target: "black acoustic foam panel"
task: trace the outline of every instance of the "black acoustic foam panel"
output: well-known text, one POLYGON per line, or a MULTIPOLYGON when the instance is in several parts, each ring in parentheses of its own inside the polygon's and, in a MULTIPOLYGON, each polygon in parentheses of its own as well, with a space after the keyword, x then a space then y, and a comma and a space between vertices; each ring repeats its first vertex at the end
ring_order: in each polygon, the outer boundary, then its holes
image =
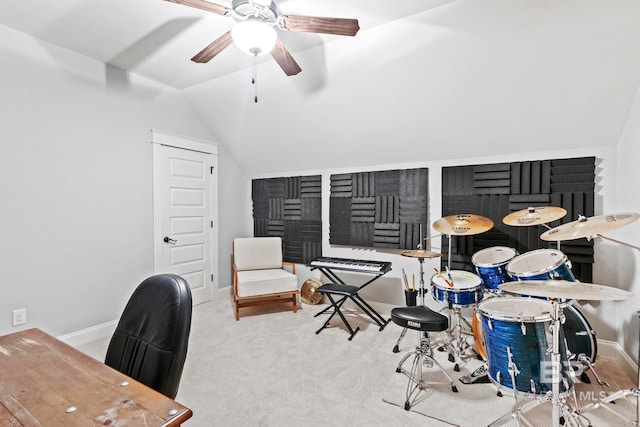
MULTIPOLYGON (((442 215, 446 216, 466 213, 484 216, 493 220, 495 226, 487 232, 470 236, 452 236, 451 269, 476 272, 471 259, 473 254, 482 249, 495 246, 506 246, 514 248, 521 254, 537 249, 549 248, 556 249, 556 242, 543 241, 538 237, 548 229, 576 220, 579 213, 588 217, 594 215, 595 157, 578 158, 450 167, 442 168, 442 215), (564 208, 567 212, 566 217, 543 226, 507 226, 501 220, 508 214, 525 209, 531 206, 552 206, 564 208)), ((592 281, 593 242, 584 239, 561 242, 560 249, 571 262, 571 270, 578 281, 587 282, 592 281)), ((448 263, 448 237, 442 237, 442 268, 448 263)))
POLYGON ((272 236, 283 238, 284 249, 283 256, 285 261, 305 264, 322 255, 321 186, 321 175, 314 176, 290 177, 263 179, 253 179, 252 184, 253 216, 254 220, 254 237, 272 236))
POLYGON ((419 230, 421 225, 426 236, 428 224, 428 168, 337 174, 330 176, 330 244, 340 245, 402 249, 415 249, 419 242, 419 230))

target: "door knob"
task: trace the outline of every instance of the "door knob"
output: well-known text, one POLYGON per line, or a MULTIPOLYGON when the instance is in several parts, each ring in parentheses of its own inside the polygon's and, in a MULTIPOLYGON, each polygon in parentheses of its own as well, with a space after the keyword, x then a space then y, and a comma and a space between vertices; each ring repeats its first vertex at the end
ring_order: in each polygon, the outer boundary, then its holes
POLYGON ((178 241, 177 240, 170 238, 166 236, 165 236, 163 240, 165 243, 169 243, 174 244, 178 241))

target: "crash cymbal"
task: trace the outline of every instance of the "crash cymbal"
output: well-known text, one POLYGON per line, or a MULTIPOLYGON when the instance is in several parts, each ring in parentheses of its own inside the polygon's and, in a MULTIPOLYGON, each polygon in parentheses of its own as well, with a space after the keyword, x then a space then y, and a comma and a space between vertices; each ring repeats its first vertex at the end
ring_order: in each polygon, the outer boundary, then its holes
POLYGON ((546 241, 563 241, 595 236, 601 233, 617 229, 636 221, 640 216, 638 213, 622 213, 620 214, 612 214, 596 216, 587 218, 581 215, 578 220, 558 226, 543 233, 540 238, 546 241))
POLYGON ((469 214, 458 214, 441 218, 433 223, 433 228, 440 233, 450 235, 475 235, 490 230, 494 224, 491 219, 479 215, 469 214))
POLYGON ((541 207, 531 207, 506 215, 503 219, 503 223, 512 226, 530 226, 544 224, 563 218, 567 212, 565 209, 559 207, 547 206, 543 206, 541 207))
POLYGON ((443 255, 441 253, 433 252, 425 250, 419 249, 421 250, 406 250, 401 252, 402 256, 418 258, 422 259, 427 258, 435 258, 440 257, 443 255))
POLYGON ((558 299, 595 300, 621 300, 630 298, 634 295, 627 291, 611 287, 600 285, 587 283, 575 282, 554 279, 554 280, 539 281, 537 280, 510 282, 499 285, 499 289, 509 293, 558 299))

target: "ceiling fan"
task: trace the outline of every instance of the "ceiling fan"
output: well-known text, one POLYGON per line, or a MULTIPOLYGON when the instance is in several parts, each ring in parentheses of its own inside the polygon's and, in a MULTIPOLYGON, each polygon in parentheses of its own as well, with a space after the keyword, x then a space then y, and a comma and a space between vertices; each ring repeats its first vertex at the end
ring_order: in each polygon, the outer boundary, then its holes
POLYGON ((357 19, 287 15, 281 14, 272 0, 232 0, 231 8, 204 0, 164 0, 171 2, 188 6, 230 17, 236 22, 233 28, 225 33, 194 56, 191 60, 198 63, 206 63, 225 49, 233 42, 242 50, 255 56, 270 53, 286 74, 290 76, 297 74, 302 70, 277 35, 275 28, 287 31, 309 32, 350 36, 355 36, 359 29, 359 24, 357 19))

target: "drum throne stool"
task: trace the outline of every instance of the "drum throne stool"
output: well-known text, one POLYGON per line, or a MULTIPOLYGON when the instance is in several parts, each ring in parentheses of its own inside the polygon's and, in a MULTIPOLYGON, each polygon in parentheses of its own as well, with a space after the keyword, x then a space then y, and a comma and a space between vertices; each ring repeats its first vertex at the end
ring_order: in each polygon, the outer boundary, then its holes
POLYGON ((396 373, 404 373, 409 379, 406 391, 405 410, 409 410, 420 392, 428 389, 423 378, 423 365, 427 367, 434 365, 440 369, 449 381, 453 392, 458 392, 457 388, 450 376, 437 360, 433 358, 428 332, 442 332, 448 330, 448 317, 434 311, 423 305, 416 306, 398 307, 391 309, 391 320, 396 324, 404 328, 417 331, 418 342, 415 350, 406 354, 401 360, 396 369, 396 373), (413 354, 413 359, 410 372, 403 370, 402 366, 413 354))

